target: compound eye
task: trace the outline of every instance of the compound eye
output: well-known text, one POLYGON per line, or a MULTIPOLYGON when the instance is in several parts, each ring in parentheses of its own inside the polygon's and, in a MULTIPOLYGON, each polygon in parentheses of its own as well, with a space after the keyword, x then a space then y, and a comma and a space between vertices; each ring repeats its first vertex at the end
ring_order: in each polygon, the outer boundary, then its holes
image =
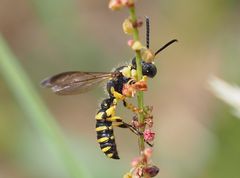
POLYGON ((157 71, 157 69, 155 65, 151 63, 149 63, 143 62, 142 65, 143 68, 142 69, 143 75, 147 75, 145 76, 152 78, 156 75, 157 71))

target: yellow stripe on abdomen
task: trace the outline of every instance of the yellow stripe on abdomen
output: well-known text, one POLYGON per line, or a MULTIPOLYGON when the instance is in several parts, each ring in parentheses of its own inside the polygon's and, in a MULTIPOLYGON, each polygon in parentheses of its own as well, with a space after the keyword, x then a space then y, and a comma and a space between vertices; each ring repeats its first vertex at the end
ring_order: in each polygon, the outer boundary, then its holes
POLYGON ((108 141, 110 139, 107 137, 103 137, 99 139, 96 141, 100 143, 108 141))
POLYGON ((104 153, 111 149, 111 146, 107 146, 107 147, 101 149, 104 153))
POLYGON ((110 158, 112 158, 113 154, 114 153, 110 153, 106 155, 110 158))
POLYGON ((98 132, 99 131, 107 130, 108 129, 107 126, 98 126, 100 127, 96 127, 96 131, 98 132))

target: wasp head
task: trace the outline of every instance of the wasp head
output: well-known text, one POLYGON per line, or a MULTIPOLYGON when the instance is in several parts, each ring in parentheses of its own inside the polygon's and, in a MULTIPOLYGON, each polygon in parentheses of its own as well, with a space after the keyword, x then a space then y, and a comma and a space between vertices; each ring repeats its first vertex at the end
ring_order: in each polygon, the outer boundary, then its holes
MULTIPOLYGON (((153 62, 148 62, 150 63, 143 61, 141 62, 142 68, 142 74, 148 76, 146 77, 152 78, 156 75, 157 71, 157 69, 153 62)), ((132 61, 132 64, 133 68, 137 69, 136 68, 136 58, 134 57, 132 61)))

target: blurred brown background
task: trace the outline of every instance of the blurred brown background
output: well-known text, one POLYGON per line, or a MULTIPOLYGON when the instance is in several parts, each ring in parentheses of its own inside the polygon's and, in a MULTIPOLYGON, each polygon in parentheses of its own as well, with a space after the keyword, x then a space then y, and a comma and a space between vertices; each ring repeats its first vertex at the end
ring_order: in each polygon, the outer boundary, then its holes
MULTIPOLYGON (((225 1, 221 0, 202 1, 174 0, 148 1, 138 1, 137 10, 138 15, 142 17, 149 16, 151 20, 151 41, 150 48, 156 50, 171 39, 177 38, 180 42, 173 45, 160 54, 156 63, 158 67, 158 74, 153 80, 149 80, 149 90, 145 96, 145 103, 154 106, 154 114, 156 135, 153 162, 161 168, 158 177, 171 178, 240 178, 240 145, 239 141, 240 133, 240 121, 231 115, 231 109, 215 99, 208 90, 207 79, 214 74, 232 82, 240 84, 240 25, 239 21, 240 11, 240 2, 236 0, 225 1)), ((126 63, 134 56, 126 44, 128 37, 122 33, 121 23, 128 14, 127 9, 117 12, 113 12, 108 9, 108 1, 67 0, 0 0, 0 31, 19 60, 48 107, 55 117, 72 144, 83 163, 83 167, 94 177, 120 177, 129 169, 131 160, 137 155, 137 139, 131 132, 119 129, 115 129, 118 148, 121 159, 117 161, 108 159, 102 154, 96 141, 95 124, 94 117, 100 101, 106 96, 101 87, 83 95, 60 97, 55 95, 49 91, 39 87, 39 83, 43 78, 56 73, 72 70, 93 71, 111 71, 113 67, 126 63)), ((0 95, 1 99, 0 114, 0 178, 42 177, 41 178, 63 177, 58 161, 41 141, 37 132, 33 126, 27 122, 26 116, 10 91, 0 74, 0 95)), ((119 115, 130 116, 120 107, 119 115)), ((143 27, 141 33, 141 39, 145 40, 145 32, 143 27)))

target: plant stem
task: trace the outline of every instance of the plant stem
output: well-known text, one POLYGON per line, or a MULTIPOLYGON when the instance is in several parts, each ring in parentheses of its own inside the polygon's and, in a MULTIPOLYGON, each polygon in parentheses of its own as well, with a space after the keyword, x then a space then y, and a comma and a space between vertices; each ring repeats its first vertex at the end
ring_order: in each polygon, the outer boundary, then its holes
MULTIPOLYGON (((138 81, 142 79, 142 70, 141 59, 141 55, 139 50, 135 51, 136 55, 136 59, 137 73, 137 79, 138 81)), ((144 107, 144 98, 143 93, 144 92, 141 91, 137 92, 137 96, 138 108, 142 111, 143 111, 144 107)), ((131 20, 133 24, 136 23, 137 19, 136 13, 135 11, 135 7, 134 5, 130 7, 129 6, 131 20)), ((143 150, 144 152, 145 147, 144 142, 144 138, 143 136, 139 136, 139 149, 140 155, 143 150)), ((139 41, 139 33, 137 27, 134 27, 133 36, 134 41, 139 41)), ((144 125, 144 117, 143 113, 144 112, 139 112, 138 117, 138 121, 140 125, 144 125)), ((140 130, 140 132, 143 132, 145 128, 143 127, 141 127, 140 130)))
POLYGON ((65 166, 71 178, 76 178, 89 177, 84 174, 85 171, 82 170, 78 161, 66 142, 66 141, 59 127, 54 118, 50 113, 32 85, 32 83, 14 55, 12 54, 0 33, 0 71, 13 94, 14 94, 20 106, 28 117, 29 121, 37 128, 42 137, 48 144, 53 151, 57 153, 59 157, 65 166))

